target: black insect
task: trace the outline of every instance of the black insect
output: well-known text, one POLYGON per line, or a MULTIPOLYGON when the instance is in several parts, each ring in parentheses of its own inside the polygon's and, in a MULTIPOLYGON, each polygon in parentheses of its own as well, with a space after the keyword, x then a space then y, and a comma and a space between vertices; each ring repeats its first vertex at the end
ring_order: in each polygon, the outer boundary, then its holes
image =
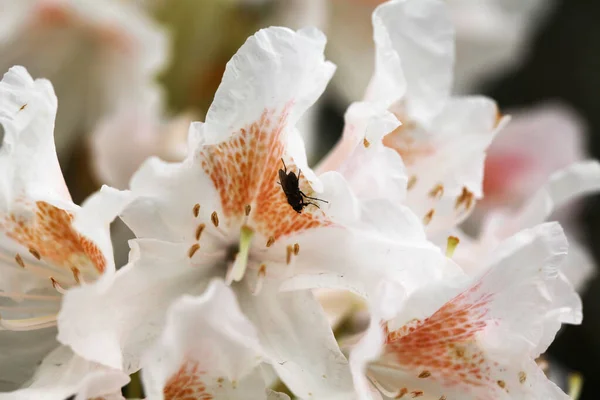
POLYGON ((282 158, 284 169, 279 169, 279 182, 290 206, 298 213, 302 212, 303 208, 312 205, 320 208, 318 204, 310 201, 306 201, 306 199, 324 202, 324 203, 328 203, 327 201, 305 195, 299 188, 299 178, 301 174, 301 169, 297 177, 294 172, 287 172, 287 168, 282 158))

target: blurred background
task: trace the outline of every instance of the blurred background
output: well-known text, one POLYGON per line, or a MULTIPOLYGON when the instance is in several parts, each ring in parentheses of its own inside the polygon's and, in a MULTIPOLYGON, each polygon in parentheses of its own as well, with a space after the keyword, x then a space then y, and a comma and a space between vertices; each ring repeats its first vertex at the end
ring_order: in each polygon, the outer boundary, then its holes
MULTIPOLYGON (((374 0, 0 0, 0 68, 4 73, 11 65, 25 65, 33 76, 51 79, 59 100, 56 134, 57 152, 73 198, 78 204, 103 183, 124 189, 133 172, 145 158, 153 154, 174 162, 185 157, 187 127, 192 120, 202 120, 221 78, 226 63, 248 36, 264 26, 281 25, 297 28, 313 24, 328 35, 327 57, 339 66, 326 94, 301 122, 310 162, 315 163, 334 145, 342 133, 344 112, 350 102, 360 100, 371 75, 373 62, 371 11, 382 1, 374 0)), ((600 2, 585 0, 447 0, 456 28, 455 94, 484 94, 496 99, 503 113, 515 115, 512 123, 491 147, 485 173, 485 199, 465 228, 474 233, 485 212, 499 206, 517 207, 556 170, 585 157, 600 157, 600 2)), ((551 348, 548 357, 553 368, 582 372, 584 379, 583 400, 599 398, 600 382, 594 379, 599 371, 596 360, 600 359, 600 279, 593 275, 600 256, 600 197, 591 197, 556 213, 581 248, 582 273, 572 278, 584 298, 584 324, 565 328, 551 348)), ((121 225, 114 226, 117 263, 124 264, 127 256, 127 230, 121 225)))

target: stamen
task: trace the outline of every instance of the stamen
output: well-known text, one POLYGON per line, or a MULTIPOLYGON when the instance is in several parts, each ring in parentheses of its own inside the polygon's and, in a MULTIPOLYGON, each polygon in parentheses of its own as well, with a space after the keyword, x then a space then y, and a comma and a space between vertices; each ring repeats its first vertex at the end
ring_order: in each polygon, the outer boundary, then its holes
POLYGON ((261 291, 263 286, 263 282, 266 276, 266 265, 262 263, 258 271, 256 285, 253 291, 252 292, 253 295, 258 295, 261 291))
POLYGON ((41 257, 40 253, 36 250, 32 248, 30 248, 29 251, 36 259, 40 260, 41 258, 41 257))
POLYGON ((44 316, 22 319, 10 319, 8 320, 0 318, 0 326, 5 329, 13 331, 26 331, 44 328, 56 325, 56 315, 48 315, 44 316))
POLYGON ((195 237, 197 241, 200 240, 201 235, 205 228, 205 224, 203 223, 199 225, 198 226, 196 230, 195 237))
POLYGON ((286 248, 286 263, 288 266, 291 262, 292 255, 294 252, 294 248, 292 245, 288 245, 286 248))
POLYGON ((254 235, 254 231, 247 225, 243 225, 240 230, 240 240, 239 251, 236 256, 232 269, 231 274, 231 281, 240 281, 243 277, 246 271, 250 248, 252 239, 254 235))
POLYGON ((23 260, 20 254, 16 254, 15 259, 15 260, 20 267, 25 268, 25 265, 23 260))
POLYGON ((297 256, 299 253, 300 247, 298 243, 295 243, 293 246, 293 254, 297 256))
POLYGON ((270 247, 274 244, 275 240, 276 239, 272 236, 271 235, 268 239, 267 244, 266 242, 266 247, 270 247))
POLYGON ((216 211, 214 211, 211 215, 211 220, 214 226, 217 227, 219 226, 219 220, 218 215, 216 211))
POLYGON ((52 283, 52 285, 56 291, 64 295, 66 292, 66 290, 52 277, 50 277, 50 279, 52 283))
POLYGON ((363 140, 363 144, 365 148, 368 148, 370 146, 370 142, 368 141, 366 137, 363 140))
POLYGON ((75 267, 71 267, 71 272, 72 270, 73 276, 74 278, 77 283, 77 284, 81 284, 81 274, 79 269, 75 267))
POLYGON ((195 243, 189 248, 188 253, 188 257, 191 259, 194 255, 200 248, 200 245, 197 243, 195 243))
POLYGON ((193 213, 194 217, 198 217, 200 209, 200 204, 195 204, 193 208, 193 213))
POLYGON ((437 185, 433 187, 429 193, 429 195, 431 198, 438 199, 442 197, 444 192, 444 186, 441 184, 437 184, 437 185))
POLYGON ((431 221, 434 215, 435 211, 436 210, 432 209, 424 216, 423 220, 423 224, 426 225, 428 225, 431 221))
POLYGON ((460 241, 461 240, 457 237, 453 236, 448 236, 447 241, 446 256, 449 258, 453 256, 454 252, 460 241))
POLYGON ((411 190, 415 185, 417 182, 417 177, 414 175, 410 177, 407 184, 407 190, 411 190))
POLYGON ((248 203, 245 207, 245 215, 248 216, 249 216, 249 215, 251 211, 251 205, 249 204, 248 203))
POLYGON ((418 376, 418 378, 422 379, 427 378, 431 376, 431 372, 430 372, 426 370, 422 371, 418 376))
POLYGON ((569 397, 574 400, 578 400, 581 394, 582 387, 583 383, 583 379, 581 375, 577 373, 571 373, 568 379, 569 391, 569 397))
POLYGON ((392 391, 382 386, 373 376, 369 375, 367 376, 369 379, 377 389, 385 396, 389 398, 396 399, 398 399, 408 393, 408 389, 404 388, 400 389, 396 391, 392 391))

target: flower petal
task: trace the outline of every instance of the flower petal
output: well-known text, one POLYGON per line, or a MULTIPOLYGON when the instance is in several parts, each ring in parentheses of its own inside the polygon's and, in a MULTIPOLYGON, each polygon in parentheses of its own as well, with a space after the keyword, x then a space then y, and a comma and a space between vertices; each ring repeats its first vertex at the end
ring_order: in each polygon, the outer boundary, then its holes
POLYGON ((450 93, 454 60, 454 32, 446 3, 436 0, 405 0, 390 2, 380 5, 373 14, 373 22, 376 47, 376 64, 374 76, 367 91, 367 100, 383 101, 388 107, 403 97, 409 115, 413 116, 416 121, 426 122, 441 111, 450 93))
POLYGON ((300 398, 310 398, 345 399, 352 391, 352 384, 348 364, 338 347, 324 312, 310 291, 296 291, 288 293, 281 293, 272 285, 265 285, 258 296, 254 296, 245 288, 240 287, 236 290, 241 307, 245 314, 255 324, 264 351, 272 361, 273 366, 285 384, 300 398))
POLYGON ((324 35, 316 29, 303 29, 295 32, 286 28, 275 28, 271 27, 258 32, 249 38, 227 65, 224 76, 206 117, 205 144, 215 144, 229 138, 231 134, 260 120, 266 110, 277 111, 276 117, 287 107, 286 122, 293 127, 303 113, 311 106, 324 90, 335 69, 332 64, 324 60, 323 52, 326 40, 324 35))
POLYGON ((149 239, 137 239, 131 242, 133 255, 128 265, 120 269, 113 277, 107 276, 92 284, 72 289, 66 293, 58 320, 59 329, 58 340, 62 343, 71 347, 76 353, 85 358, 116 369, 122 369, 129 373, 138 371, 141 354, 159 335, 168 308, 172 301, 184 294, 199 294, 204 290, 209 278, 207 269, 192 266, 185 247, 181 245, 149 239))
POLYGON ((151 398, 162 398, 174 400, 184 393, 195 398, 238 399, 266 399, 265 385, 256 368, 261 360, 262 353, 256 330, 252 324, 241 312, 233 292, 221 281, 215 280, 209 286, 204 294, 199 297, 185 296, 177 300, 169 309, 164 330, 157 343, 144 359, 143 379, 147 395, 151 398))

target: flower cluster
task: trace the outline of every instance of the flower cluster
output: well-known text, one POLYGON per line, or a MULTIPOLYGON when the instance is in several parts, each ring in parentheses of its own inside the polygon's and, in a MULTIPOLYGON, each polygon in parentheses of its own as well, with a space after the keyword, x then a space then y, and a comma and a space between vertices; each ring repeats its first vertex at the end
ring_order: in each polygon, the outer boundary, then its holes
MULTIPOLYGON (((171 400, 250 399, 380 399, 384 398, 469 399, 569 399, 543 372, 535 361, 547 349, 563 323, 578 324, 582 318, 581 302, 571 282, 586 265, 579 253, 572 257, 564 232, 557 222, 546 222, 554 209, 576 196, 600 190, 600 163, 582 160, 555 173, 522 206, 494 209, 483 216, 479 236, 469 236, 459 227, 482 198, 486 153, 496 134, 511 122, 484 96, 453 96, 454 31, 448 7, 443 0, 390 0, 374 10, 375 71, 364 98, 349 106, 342 140, 313 171, 308 163, 298 122, 325 90, 336 69, 324 56, 326 37, 316 29, 266 28, 251 36, 230 60, 204 121, 189 124, 186 149, 167 145, 170 135, 157 146, 184 158, 182 162, 149 157, 120 190, 105 186, 80 206, 73 203, 59 167, 53 136, 57 99, 50 81, 32 78, 24 67, 12 67, 0 82, 0 322, 0 399, 118 399, 131 374, 140 371, 146 398, 171 400), (118 216, 134 233, 127 265, 115 268, 109 225, 118 216), (344 336, 343 321, 363 315, 362 325, 344 336)), ((119 152, 119 135, 106 123, 103 137, 119 152)))

